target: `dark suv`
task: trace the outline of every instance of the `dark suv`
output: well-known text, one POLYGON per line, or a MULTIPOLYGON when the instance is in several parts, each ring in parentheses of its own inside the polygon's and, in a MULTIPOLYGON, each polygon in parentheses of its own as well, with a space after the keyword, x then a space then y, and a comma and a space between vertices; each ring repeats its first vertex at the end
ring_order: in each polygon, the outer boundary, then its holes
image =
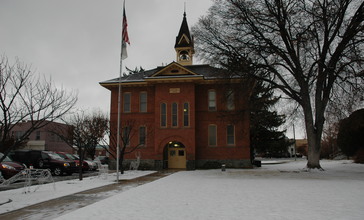
POLYGON ((64 173, 69 175, 77 171, 77 168, 75 162, 70 160, 66 160, 61 157, 55 153, 49 151, 31 150, 15 150, 17 151, 10 152, 8 156, 15 161, 23 163, 29 167, 32 167, 42 169, 50 169, 54 175, 60 176, 64 173))

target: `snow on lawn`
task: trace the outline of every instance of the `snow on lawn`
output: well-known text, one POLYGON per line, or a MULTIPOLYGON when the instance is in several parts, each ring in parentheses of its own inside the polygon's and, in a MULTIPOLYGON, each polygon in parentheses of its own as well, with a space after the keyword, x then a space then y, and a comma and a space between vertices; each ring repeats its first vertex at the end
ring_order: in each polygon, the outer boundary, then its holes
POLYGON ((294 161, 281 164, 271 165, 264 165, 260 168, 250 170, 236 169, 228 169, 224 173, 220 170, 208 170, 182 171, 152 182, 129 190, 62 216, 56 219, 182 219, 265 219, 321 219, 364 219, 364 165, 354 164, 350 161, 321 161, 322 166, 327 170, 323 171, 314 170, 309 172, 302 169, 305 165, 306 161, 294 161))
MULTIPOLYGON (((25 188, 21 188, 12 190, 2 191, 0 193, 0 214, 25 207, 31 205, 68 195, 87 190, 115 183, 116 177, 116 173, 112 173, 105 176, 96 176, 84 178, 82 181, 77 180, 79 179, 63 181, 36 186, 32 186, 26 190, 25 188), (28 193, 24 193, 28 191, 28 193)), ((124 180, 131 179, 150 174, 156 171, 126 171, 125 174, 119 176, 119 180, 124 180)))

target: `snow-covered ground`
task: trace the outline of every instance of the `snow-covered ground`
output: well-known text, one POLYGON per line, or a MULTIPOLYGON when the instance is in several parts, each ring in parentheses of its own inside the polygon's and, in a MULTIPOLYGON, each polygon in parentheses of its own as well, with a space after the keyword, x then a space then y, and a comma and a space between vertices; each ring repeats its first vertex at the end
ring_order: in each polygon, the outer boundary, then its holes
POLYGON ((60 217, 57 219, 202 219, 291 219, 364 219, 364 166, 345 161, 323 161, 322 166, 327 170, 323 172, 319 171, 306 172, 301 169, 305 166, 305 161, 299 161, 275 165, 268 165, 258 169, 250 170, 235 170, 229 169, 225 172, 218 170, 201 170, 180 172, 139 187, 127 191, 60 217))
MULTIPOLYGON (((260 168, 252 169, 227 169, 224 173, 220 170, 208 170, 182 171, 152 182, 122 192, 111 197, 59 217, 57 219, 180 219, 278 219, 358 219, 364 219, 364 165, 346 161, 322 161, 321 163, 325 171, 304 171, 306 161, 292 161, 285 163, 264 165, 260 168)), ((23 198, 28 197, 27 201, 38 196, 34 193, 20 194, 23 198)), ((57 185, 57 193, 63 192, 63 187, 57 185)), ((48 193, 53 193, 52 189, 48 189, 48 193)), ((1 191, 0 198, 4 197, 1 191)), ((77 184, 67 184, 72 186, 77 184)))
MULTIPOLYGON (((38 186, 35 185, 30 187, 4 191, 0 191, 0 214, 18 209, 35 204, 53 199, 83 191, 115 183, 116 179, 116 173, 112 173, 107 176, 103 175, 84 178, 81 182, 77 179, 45 184, 38 186)), ((126 180, 135 178, 153 173, 155 171, 126 171, 124 175, 120 175, 120 180, 126 180)))

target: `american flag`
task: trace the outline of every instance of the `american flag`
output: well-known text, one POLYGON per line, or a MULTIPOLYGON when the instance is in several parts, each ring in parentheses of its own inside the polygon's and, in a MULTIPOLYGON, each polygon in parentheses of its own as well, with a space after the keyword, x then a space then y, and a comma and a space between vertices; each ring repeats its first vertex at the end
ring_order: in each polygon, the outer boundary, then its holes
POLYGON ((126 43, 128 43, 130 46, 130 43, 127 28, 127 20, 125 10, 125 2, 124 0, 123 13, 122 31, 122 40, 121 60, 123 60, 127 58, 128 57, 126 47, 127 47, 126 43))
POLYGON ((128 23, 127 25, 127 20, 125 10, 125 1, 124 3, 123 16, 122 31, 122 40, 130 45, 130 43, 127 29, 128 23))

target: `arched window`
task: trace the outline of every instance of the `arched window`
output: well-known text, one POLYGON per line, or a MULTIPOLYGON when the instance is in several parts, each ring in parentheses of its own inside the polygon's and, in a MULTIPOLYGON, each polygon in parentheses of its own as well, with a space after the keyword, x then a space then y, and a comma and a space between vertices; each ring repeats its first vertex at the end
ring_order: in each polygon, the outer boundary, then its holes
POLYGON ((183 61, 185 61, 189 60, 189 55, 187 51, 181 51, 180 54, 179 59, 183 61))
POLYGON ((184 103, 183 108, 183 125, 184 127, 188 127, 189 125, 189 116, 190 112, 189 107, 189 103, 184 103))
POLYGON ((177 127, 178 125, 178 104, 176 103, 172 103, 171 113, 172 117, 172 127, 177 127))
POLYGON ((160 121, 161 119, 160 123, 161 127, 166 127, 167 125, 167 107, 166 103, 161 103, 160 114, 160 121))

